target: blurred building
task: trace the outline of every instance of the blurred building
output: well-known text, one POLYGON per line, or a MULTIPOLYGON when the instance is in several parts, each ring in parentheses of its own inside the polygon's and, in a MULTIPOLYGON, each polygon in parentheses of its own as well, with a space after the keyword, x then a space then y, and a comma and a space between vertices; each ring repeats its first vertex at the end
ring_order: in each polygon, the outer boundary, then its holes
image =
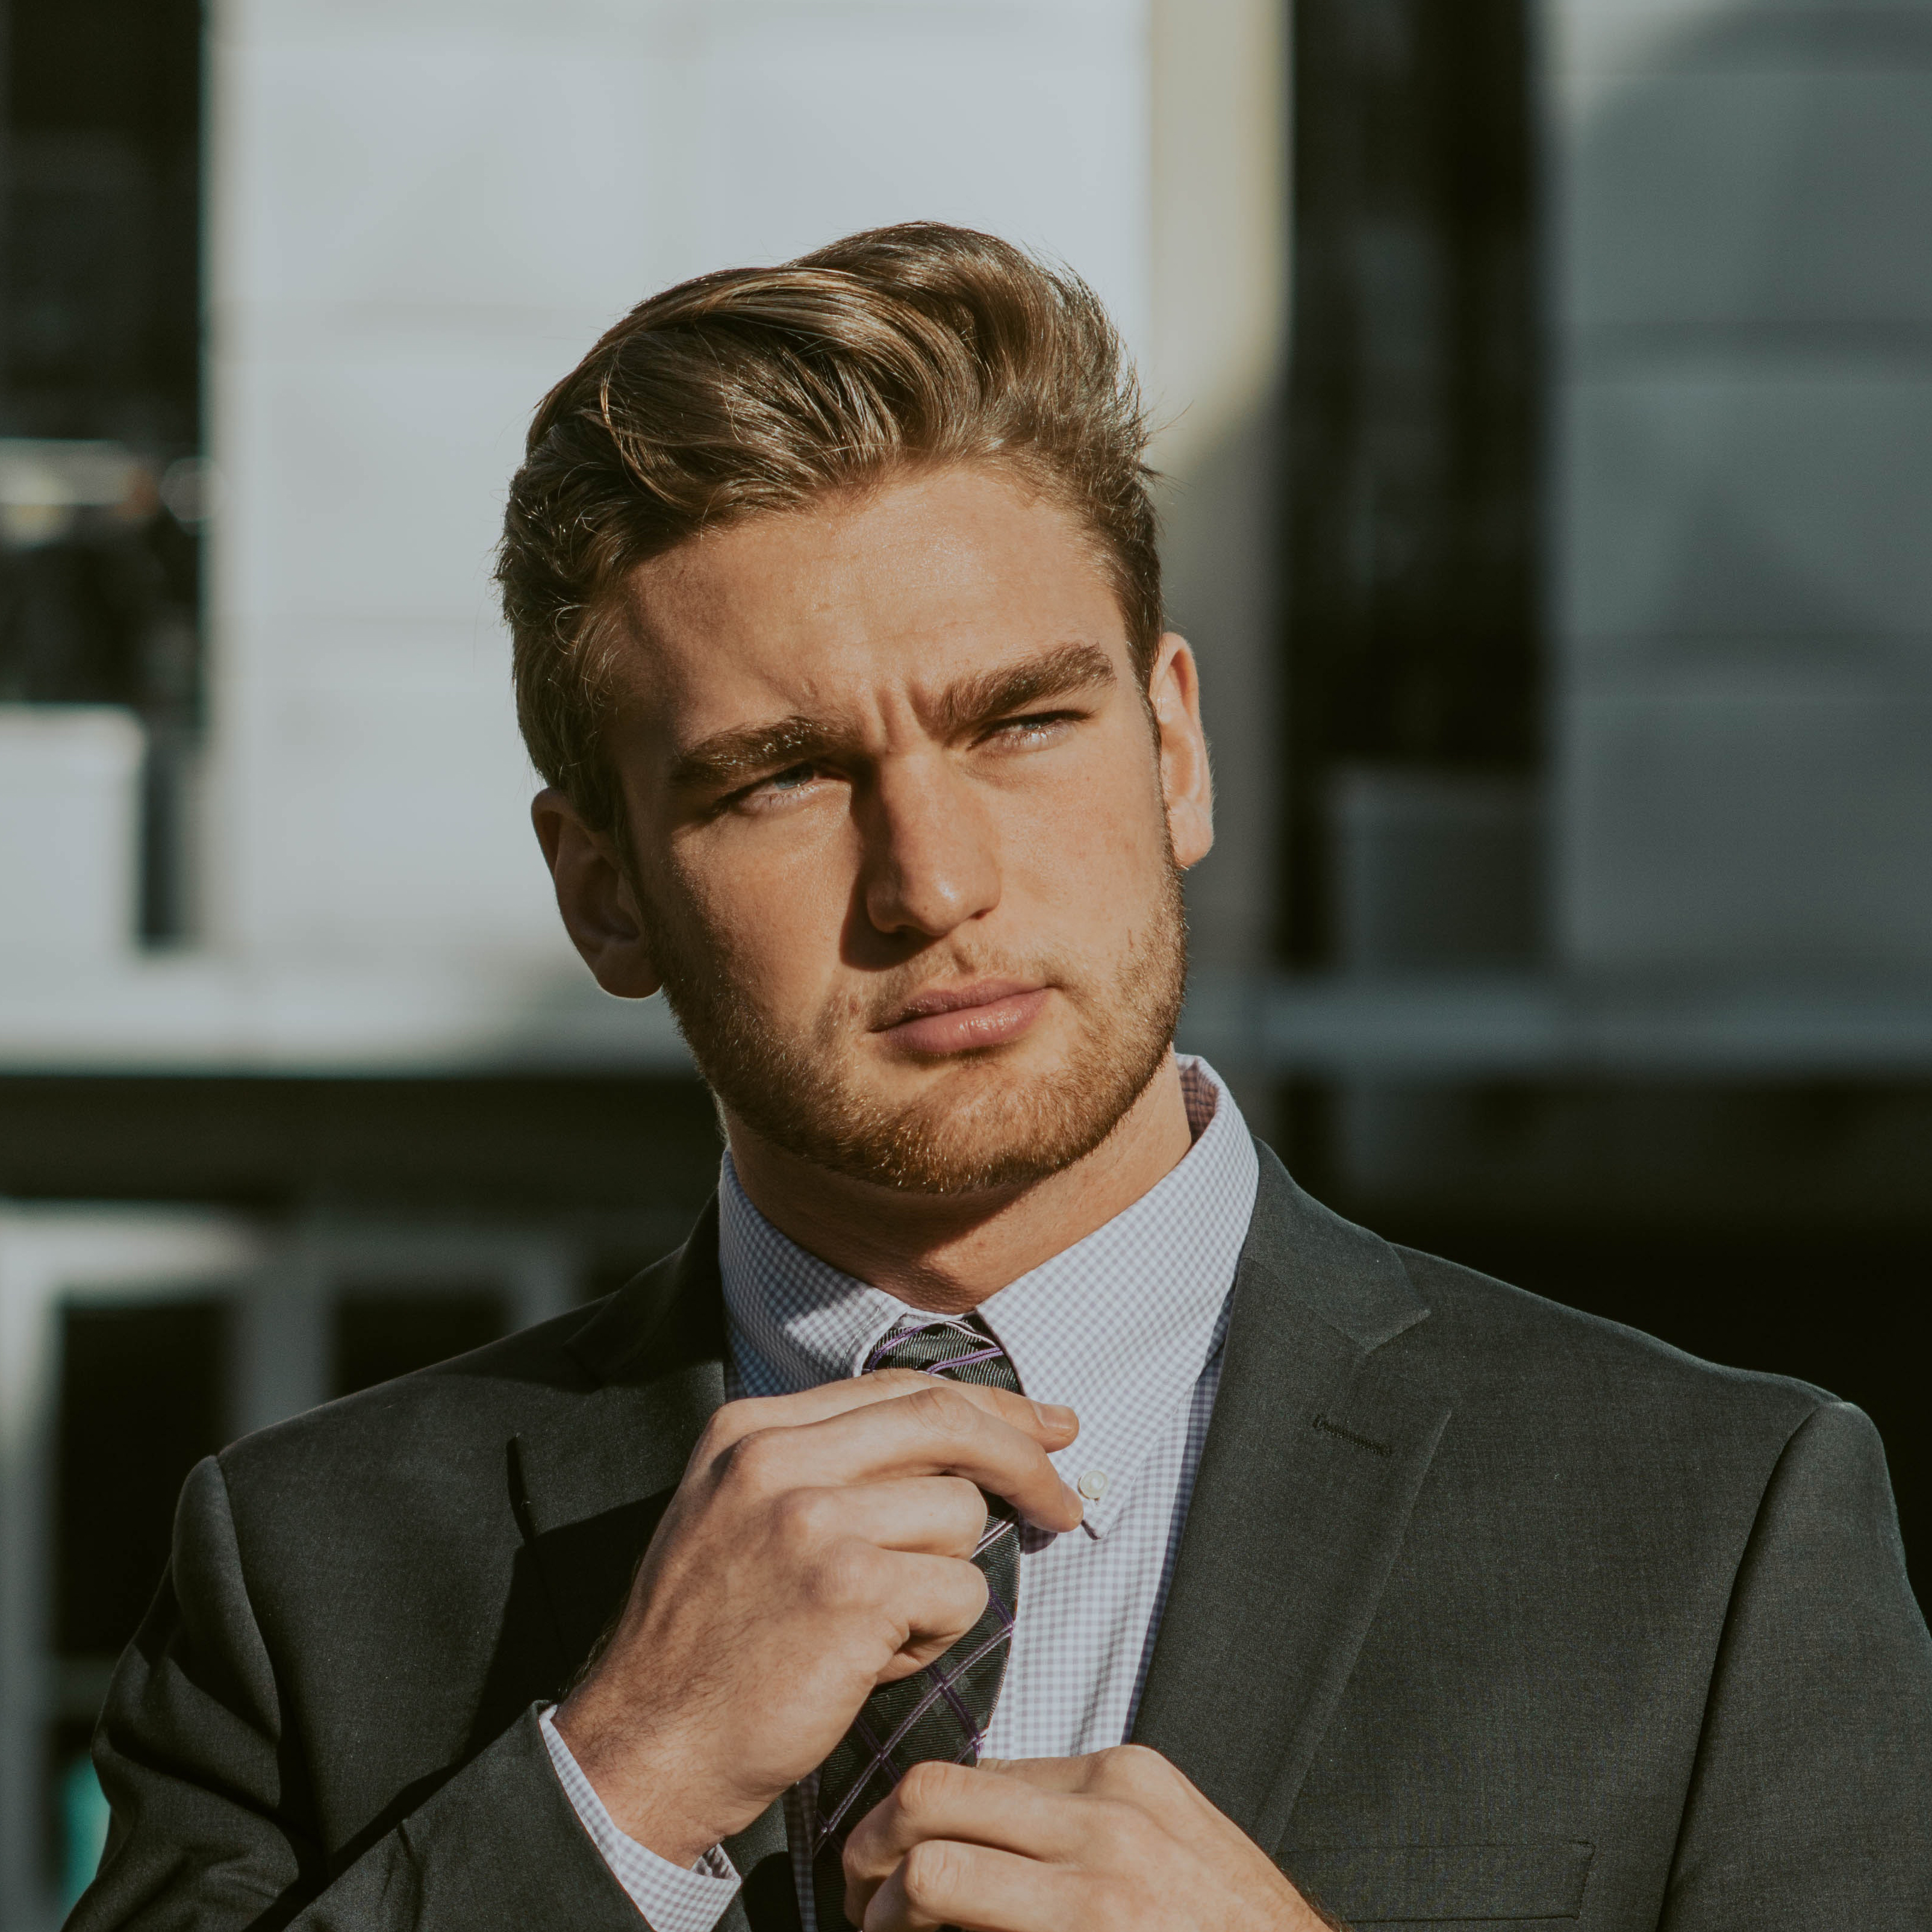
POLYGON ((1405 1, 1302 0, 1294 10, 1293 362, 1285 458, 1286 760, 1276 908, 1286 977, 1198 984, 1195 1025, 1285 1078, 1277 1135, 1304 1181, 1371 1226, 1730 1362, 1804 1376, 1866 1406, 1886 1436, 1907 1544, 1922 1576, 1932 1532, 1932 1434, 1923 1418, 1919 1305, 1932 1262, 1931 764, 1927 748, 1932 446, 1932 10, 1715 0, 1483 0, 1450 13, 1405 1))
POLYGON ((1724 1359, 1804 1376, 1867 1406, 1884 1429, 1922 1572, 1932 1492, 1912 1316, 1932 1253, 1932 766, 1923 754, 1932 524, 1932 8, 1610 0, 676 0, 346 9, 314 0, 11 0, 0 248, 0 1932, 39 1932, 88 1864, 100 1818, 82 1754, 106 1672, 152 1590, 185 1468, 234 1436, 601 1293, 679 1239, 716 1165, 710 1111, 664 1013, 598 995, 558 930, 534 846, 488 570, 502 490, 532 404, 617 312, 679 276, 915 214, 982 224, 1067 258, 1114 307, 1162 412, 1171 601, 1203 657, 1222 838, 1190 885, 1197 974, 1186 1023, 1308 1185, 1367 1222, 1724 1359))

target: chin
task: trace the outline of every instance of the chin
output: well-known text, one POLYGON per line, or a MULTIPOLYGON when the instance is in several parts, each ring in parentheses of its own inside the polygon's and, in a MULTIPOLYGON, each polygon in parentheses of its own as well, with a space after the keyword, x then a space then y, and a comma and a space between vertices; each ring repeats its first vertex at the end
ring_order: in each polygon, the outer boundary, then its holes
POLYGON ((898 1191, 953 1196, 1014 1190, 1037 1184, 1090 1154, 1108 1137, 1158 1071, 1165 1048, 1148 1064, 1133 1066, 1116 1060, 1101 1070, 1078 1054, 1013 1055, 1009 1050, 964 1057, 908 1096, 904 1088, 862 1095, 848 1090, 816 1113, 811 1126, 794 1117, 791 1150, 844 1175, 898 1191))

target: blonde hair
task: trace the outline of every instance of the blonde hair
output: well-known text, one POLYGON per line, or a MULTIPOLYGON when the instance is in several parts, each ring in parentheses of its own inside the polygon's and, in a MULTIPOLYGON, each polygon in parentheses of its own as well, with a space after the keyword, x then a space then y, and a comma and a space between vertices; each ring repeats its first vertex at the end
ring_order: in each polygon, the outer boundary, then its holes
POLYGON ((538 406, 510 491, 496 572, 512 633, 518 720, 533 763, 596 827, 616 826, 618 794, 602 747, 618 640, 604 618, 634 566, 703 530, 926 465, 967 460, 1001 465, 1070 512, 1092 536, 1118 598, 1138 669, 1148 676, 1163 626, 1156 521, 1144 459, 1148 429, 1132 366, 1102 304, 1083 281, 992 236, 941 224, 914 224, 861 232, 778 267, 719 271, 652 296, 615 325, 538 406))

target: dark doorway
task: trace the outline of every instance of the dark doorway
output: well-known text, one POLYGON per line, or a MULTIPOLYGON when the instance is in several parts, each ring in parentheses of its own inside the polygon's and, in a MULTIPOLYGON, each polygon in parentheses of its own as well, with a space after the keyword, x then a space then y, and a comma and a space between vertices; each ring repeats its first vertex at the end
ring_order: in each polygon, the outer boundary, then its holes
POLYGON ((346 1395, 484 1346, 507 1333, 510 1324, 506 1299, 500 1289, 487 1285, 428 1288, 407 1284, 362 1283, 338 1297, 335 1309, 332 1394, 346 1395))
POLYGON ((1414 910, 1387 904, 1419 877, 1470 876, 1466 899, 1493 902, 1494 935, 1450 929, 1442 943, 1456 956, 1521 951, 1531 943, 1520 904, 1534 860, 1508 784, 1529 772, 1538 756, 1537 460, 1538 366, 1531 58, 1525 0, 1301 0, 1294 10, 1294 314, 1289 410, 1288 752, 1282 946, 1297 965, 1336 964, 1350 923, 1424 956, 1346 963, 1429 964, 1430 938, 1414 910))
POLYGON ((226 1441, 229 1307, 220 1300, 201 1299, 106 1305, 76 1304, 63 1310, 56 1448, 54 1648, 62 1658, 111 1660, 129 1642, 158 1584, 168 1559, 175 1503, 189 1470, 226 1441))
POLYGON ((4 14, 4 185, 0 218, 0 464, 32 478, 0 496, 0 703, 110 704, 134 710, 146 729, 139 928, 150 943, 184 938, 190 909, 184 814, 200 731, 200 530, 211 496, 201 453, 202 18, 195 0, 12 0, 4 14))

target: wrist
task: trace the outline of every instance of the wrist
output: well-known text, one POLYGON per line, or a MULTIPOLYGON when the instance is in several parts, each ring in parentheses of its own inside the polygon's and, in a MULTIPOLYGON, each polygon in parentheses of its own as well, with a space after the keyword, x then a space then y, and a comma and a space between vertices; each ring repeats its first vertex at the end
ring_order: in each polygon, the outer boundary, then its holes
POLYGON ((634 1843, 680 1868, 690 1868, 764 1808, 755 1806, 740 1818, 742 1807, 723 1792, 713 1791, 697 1764, 670 1738, 651 1735, 622 1714, 601 1712, 598 1699, 585 1697, 584 1686, 557 1708, 551 1718, 558 1734, 616 1827, 634 1843))

